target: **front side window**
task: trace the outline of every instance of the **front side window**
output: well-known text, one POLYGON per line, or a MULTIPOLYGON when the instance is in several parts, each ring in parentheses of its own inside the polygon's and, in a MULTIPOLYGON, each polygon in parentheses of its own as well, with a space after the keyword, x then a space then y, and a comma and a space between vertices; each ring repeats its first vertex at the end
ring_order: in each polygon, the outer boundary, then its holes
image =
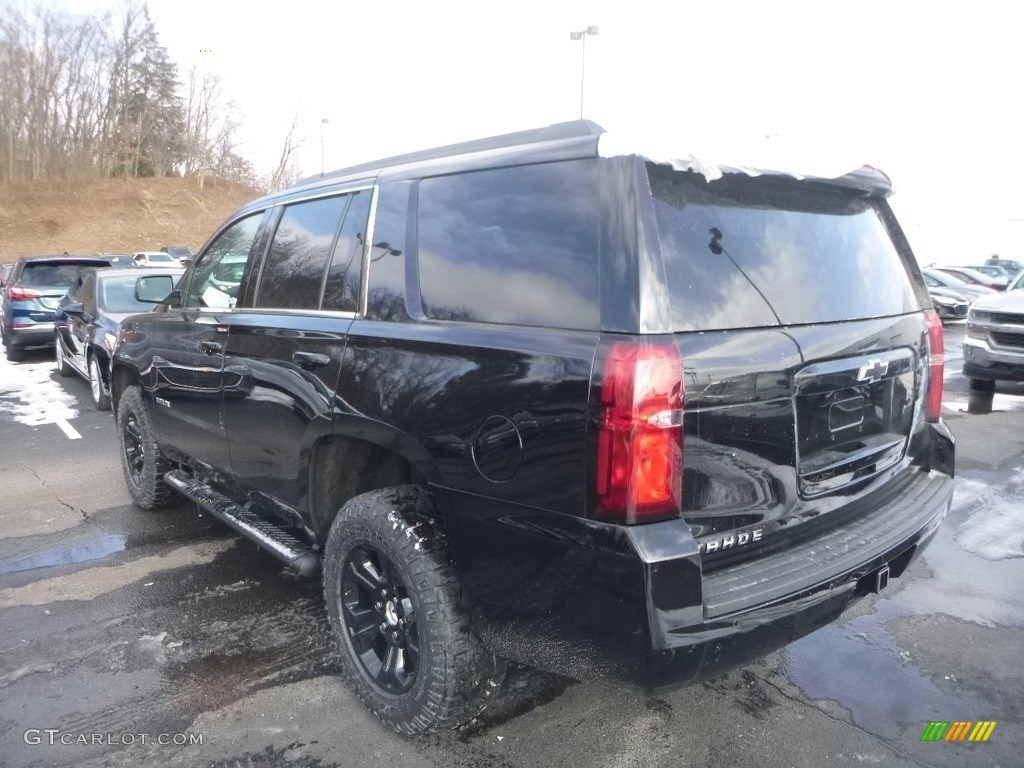
POLYGON ((252 255, 263 214, 262 211, 237 221, 220 234, 201 256, 192 275, 184 305, 188 307, 233 308, 237 301, 239 290, 246 267, 252 255))
POLYGON ((596 160, 581 160, 480 171, 426 179, 420 183, 418 201, 418 264, 423 311, 430 318, 589 330, 598 327, 598 242, 599 226, 596 160))
POLYGON ((96 300, 95 289, 96 277, 94 273, 83 275, 83 278, 80 301, 86 313, 92 315, 96 315, 96 300))

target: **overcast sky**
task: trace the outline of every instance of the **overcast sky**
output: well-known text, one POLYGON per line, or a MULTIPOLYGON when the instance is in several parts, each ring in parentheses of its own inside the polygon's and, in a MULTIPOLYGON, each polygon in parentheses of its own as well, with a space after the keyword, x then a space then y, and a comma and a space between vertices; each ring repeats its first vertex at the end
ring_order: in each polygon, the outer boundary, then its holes
MULTIPOLYGON (((219 73, 244 117, 241 151, 263 172, 273 168, 295 111, 299 111, 305 173, 320 172, 322 131, 326 169, 426 147, 578 118, 582 43, 570 41, 568 32, 598 25, 600 34, 586 39, 585 116, 617 133, 650 135, 721 159, 803 158, 809 155, 857 166, 866 162, 887 171, 897 188, 893 203, 921 262, 975 263, 993 253, 1024 259, 1024 154, 1022 150, 1020 13, 1012 3, 948 4, 865 0, 855 3, 710 0, 669 5, 663 0, 553 0, 332 3, 295 0, 270 5, 236 0, 150 0, 149 6, 162 41, 184 73, 194 62, 219 73)), ((102 0, 52 0, 80 8, 113 7, 102 0)))

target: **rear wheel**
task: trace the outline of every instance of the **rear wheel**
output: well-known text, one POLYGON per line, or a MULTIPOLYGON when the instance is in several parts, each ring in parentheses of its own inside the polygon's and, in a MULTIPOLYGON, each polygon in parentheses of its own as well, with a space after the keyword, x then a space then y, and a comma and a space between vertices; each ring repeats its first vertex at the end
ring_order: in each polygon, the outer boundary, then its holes
POLYGON ((151 420, 140 389, 137 385, 126 389, 119 402, 117 414, 118 433, 121 446, 120 457, 128 489, 135 503, 146 509, 154 509, 166 505, 171 498, 172 490, 163 480, 163 476, 170 466, 159 450, 151 420))
POLYGON ((17 347, 9 343, 6 347, 6 359, 11 362, 21 362, 24 358, 24 349, 20 347, 17 347))
POLYGON ((109 410, 111 405, 109 394, 104 391, 102 376, 97 356, 94 354, 90 356, 88 368, 90 386, 94 403, 98 411, 109 410))
POLYGON ((58 374, 62 377, 68 377, 72 375, 73 370, 68 363, 65 357, 62 343, 58 335, 55 335, 55 354, 58 374))
POLYGON ((425 490, 414 485, 376 490, 354 498, 343 506, 332 525, 325 548, 324 585, 328 613, 347 676, 364 704, 383 722, 401 734, 415 735, 457 725, 477 715, 499 683, 504 669, 470 629, 455 575, 445 553, 443 538, 427 512, 433 500, 425 490))
POLYGON ((974 391, 981 392, 995 392, 995 380, 972 378, 969 381, 969 388, 974 391))

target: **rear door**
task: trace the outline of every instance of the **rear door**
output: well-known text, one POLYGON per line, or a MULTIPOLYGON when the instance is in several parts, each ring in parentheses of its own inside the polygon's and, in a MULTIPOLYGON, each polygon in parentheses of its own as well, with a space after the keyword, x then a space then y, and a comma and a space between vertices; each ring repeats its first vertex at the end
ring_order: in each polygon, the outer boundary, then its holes
POLYGON ((230 317, 225 361, 224 422, 229 437, 232 472, 237 479, 298 509, 304 508, 307 489, 304 466, 315 439, 332 431, 335 395, 348 331, 358 307, 366 228, 372 196, 370 188, 355 188, 343 193, 283 205, 275 211, 273 231, 265 260, 239 308, 230 317), (246 382, 245 388, 234 387, 233 381, 246 382))

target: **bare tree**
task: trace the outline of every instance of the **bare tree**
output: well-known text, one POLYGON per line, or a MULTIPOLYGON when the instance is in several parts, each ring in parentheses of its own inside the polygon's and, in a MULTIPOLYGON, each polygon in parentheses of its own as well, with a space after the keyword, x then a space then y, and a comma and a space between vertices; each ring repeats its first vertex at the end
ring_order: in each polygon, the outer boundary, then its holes
POLYGON ((295 154, 305 141, 296 137, 299 119, 299 113, 297 109, 290 127, 286 135, 277 167, 271 176, 269 187, 271 192, 286 188, 297 182, 301 174, 298 168, 295 154))
POLYGON ((128 176, 178 174, 197 175, 201 188, 210 173, 254 184, 256 172, 238 151, 236 135, 241 122, 234 104, 226 98, 218 75, 192 70, 183 89, 178 80, 178 69, 159 40, 144 0, 130 0, 113 19, 108 13, 76 17, 62 11, 0 0, 0 180, 43 179, 74 175, 128 176))

